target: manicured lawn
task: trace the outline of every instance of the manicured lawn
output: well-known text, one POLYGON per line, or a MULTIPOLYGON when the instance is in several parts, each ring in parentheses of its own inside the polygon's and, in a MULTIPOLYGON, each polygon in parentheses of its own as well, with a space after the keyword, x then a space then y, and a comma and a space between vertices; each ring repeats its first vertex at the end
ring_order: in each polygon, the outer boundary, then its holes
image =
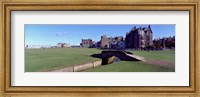
POLYGON ((175 62, 175 51, 171 50, 165 50, 161 51, 131 51, 132 53, 137 55, 145 57, 147 59, 152 59, 164 61, 171 62, 175 62))
MULTIPOLYGON (((175 68, 166 67, 155 65, 145 63, 137 61, 122 61, 120 62, 111 64, 102 66, 100 67, 94 68, 87 70, 84 71, 88 72, 174 72, 175 70, 175 68)), ((175 51, 170 50, 167 50, 163 51, 129 51, 132 52, 134 54, 145 57, 145 59, 159 60, 162 61, 171 62, 175 62, 175 51)))
POLYGON ((102 60, 100 59, 89 56, 95 53, 99 53, 102 51, 97 49, 79 48, 56 48, 54 49, 26 49, 25 52, 25 72, 32 72, 46 70, 55 68, 60 67, 64 67, 69 66, 86 63, 89 62, 97 61, 98 60, 102 60))
POLYGON ((101 67, 94 68, 87 70, 84 71, 86 72, 173 72, 176 70, 173 68, 169 68, 155 65, 147 64, 142 62, 136 61, 122 61, 120 62, 107 65, 99 66, 101 67))
MULTIPOLYGON (((90 62, 93 62, 102 59, 91 57, 90 55, 94 54, 101 53, 101 50, 93 48, 56 48, 54 49, 26 49, 25 52, 25 72, 32 72, 43 71, 56 68, 66 67, 74 65, 82 64, 90 62)), ((99 72, 168 72, 172 71, 171 72, 175 71, 175 68, 170 68, 154 65, 149 64, 137 61, 121 61, 121 62, 110 64, 91 69, 84 71, 99 72)), ((166 51, 130 51, 134 54, 145 57, 147 59, 161 60, 162 61, 175 62, 175 51, 171 51, 170 50, 166 51)))

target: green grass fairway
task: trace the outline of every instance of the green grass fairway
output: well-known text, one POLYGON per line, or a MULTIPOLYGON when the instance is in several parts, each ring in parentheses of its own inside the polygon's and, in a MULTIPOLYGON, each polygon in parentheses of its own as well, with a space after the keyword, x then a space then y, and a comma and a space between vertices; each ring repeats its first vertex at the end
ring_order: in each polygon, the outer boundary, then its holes
POLYGON ((32 72, 46 70, 55 68, 59 67, 63 67, 75 65, 91 62, 97 61, 98 60, 102 60, 100 59, 89 56, 95 53, 101 53, 101 50, 96 49, 80 48, 56 48, 54 49, 26 49, 25 52, 25 72, 32 72))
MULTIPOLYGON (((156 65, 149 64, 138 61, 120 61, 122 62, 114 63, 109 65, 105 65, 100 67, 94 68, 87 70, 84 71, 88 72, 174 72, 175 70, 175 68, 168 67, 164 67, 156 65)), ((175 62, 175 51, 170 50, 167 50, 163 51, 129 51, 132 52, 134 54, 145 57, 145 59, 150 59, 163 61, 170 62, 175 62)))
MULTIPOLYGON (((56 48, 54 49, 26 49, 25 52, 25 72, 32 72, 43 71, 52 69, 57 68, 66 67, 74 65, 82 64, 90 62, 93 62, 102 59, 92 57, 89 55, 100 53, 103 51, 95 48, 56 48)), ((138 61, 121 61, 121 62, 105 65, 87 70, 84 71, 89 72, 137 72, 171 72, 175 71, 175 68, 169 68, 156 65, 153 65, 145 63, 138 61)), ((145 57, 147 59, 151 59, 164 61, 171 62, 175 62, 175 51, 167 50, 165 51, 130 51, 134 54, 145 57)))
POLYGON ((173 50, 165 50, 161 51, 131 51, 132 53, 137 55, 145 57, 147 59, 152 59, 164 61, 171 62, 175 62, 175 51, 173 50))
POLYGON ((176 70, 173 68, 169 68, 155 65, 147 64, 142 62, 132 61, 120 61, 122 62, 114 63, 109 65, 105 65, 95 68, 94 68, 87 70, 84 71, 88 72, 173 72, 176 70))

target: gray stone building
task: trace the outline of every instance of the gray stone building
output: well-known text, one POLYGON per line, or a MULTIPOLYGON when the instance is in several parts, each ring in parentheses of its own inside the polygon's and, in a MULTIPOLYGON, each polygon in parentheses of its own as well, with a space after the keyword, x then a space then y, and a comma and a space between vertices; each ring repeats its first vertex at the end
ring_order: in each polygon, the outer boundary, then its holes
POLYGON ((169 37, 157 38, 153 40, 153 43, 156 49, 157 48, 170 49, 176 48, 175 47, 175 36, 171 37, 170 35, 169 37))
POLYGON ((120 46, 121 46, 123 41, 123 37, 122 36, 114 37, 108 37, 108 39, 106 35, 102 35, 104 36, 101 36, 100 45, 101 43, 101 48, 113 48, 114 49, 119 48, 119 45, 118 45, 120 41, 120 46))
POLYGON ((131 30, 131 31, 126 34, 125 43, 126 48, 144 48, 150 46, 154 45, 153 44, 152 39, 152 35, 153 33, 151 29, 150 25, 147 27, 142 27, 144 28, 140 27, 139 28, 133 27, 131 30))

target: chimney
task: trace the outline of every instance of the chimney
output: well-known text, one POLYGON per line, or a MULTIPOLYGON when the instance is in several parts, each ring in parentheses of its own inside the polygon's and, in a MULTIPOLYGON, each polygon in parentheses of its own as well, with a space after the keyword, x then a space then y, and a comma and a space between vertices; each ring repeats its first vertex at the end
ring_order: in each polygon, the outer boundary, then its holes
POLYGON ((151 29, 151 27, 152 26, 148 25, 148 29, 152 32, 150 33, 153 33, 151 29))
POLYGON ((151 29, 150 25, 148 25, 148 28, 151 29))

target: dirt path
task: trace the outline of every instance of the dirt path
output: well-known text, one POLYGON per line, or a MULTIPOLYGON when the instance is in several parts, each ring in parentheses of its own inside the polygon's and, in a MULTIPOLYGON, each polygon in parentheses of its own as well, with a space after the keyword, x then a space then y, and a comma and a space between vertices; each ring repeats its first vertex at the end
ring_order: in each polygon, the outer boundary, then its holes
POLYGON ((157 65, 165 67, 175 68, 175 62, 170 62, 162 61, 158 60, 146 59, 145 63, 152 64, 153 65, 157 65))

